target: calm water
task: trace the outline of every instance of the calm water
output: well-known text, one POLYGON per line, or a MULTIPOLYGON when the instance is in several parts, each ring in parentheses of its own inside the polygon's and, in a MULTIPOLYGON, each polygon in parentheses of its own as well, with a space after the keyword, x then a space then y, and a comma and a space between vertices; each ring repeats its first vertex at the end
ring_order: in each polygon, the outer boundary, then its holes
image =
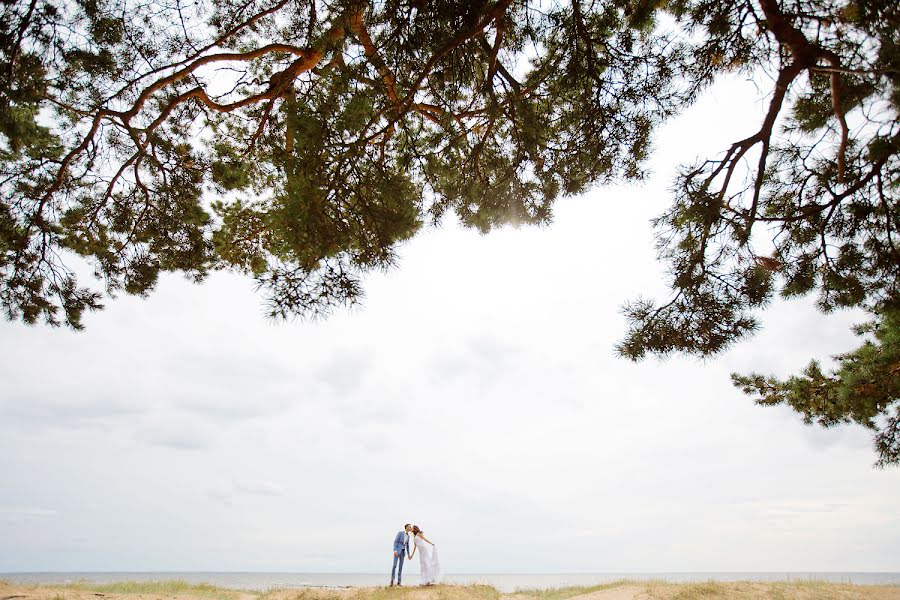
MULTIPOLYGON (((548 588, 575 585, 590 585, 624 579, 650 580, 661 579, 673 582, 723 581, 746 580, 763 581, 782 580, 813 580, 861 584, 900 584, 900 572, 717 572, 661 573, 536 574, 451 574, 445 576, 445 582, 462 584, 481 583, 491 585, 505 592, 526 588, 548 588)), ((179 579, 194 583, 207 583, 219 586, 239 589, 264 590, 273 588, 374 586, 387 584, 389 573, 381 574, 214 572, 48 572, 44 573, 0 573, 0 578, 26 584, 67 583, 83 580, 99 583, 110 583, 122 581, 155 581, 179 579)), ((418 584, 418 573, 410 573, 407 585, 418 584)))

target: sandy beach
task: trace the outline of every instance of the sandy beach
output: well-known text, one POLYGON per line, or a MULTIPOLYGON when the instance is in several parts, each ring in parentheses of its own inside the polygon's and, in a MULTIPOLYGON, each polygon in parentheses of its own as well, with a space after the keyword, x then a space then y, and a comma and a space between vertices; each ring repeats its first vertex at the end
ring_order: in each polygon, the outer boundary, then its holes
POLYGON ((504 594, 491 587, 480 585, 461 586, 443 585, 434 586, 331 588, 276 589, 260 592, 222 588, 203 584, 198 585, 175 581, 105 584, 80 583, 65 585, 20 585, 0 580, 0 600, 692 600, 727 599, 750 600, 762 599, 783 600, 900 600, 900 586, 858 585, 809 581, 775 582, 723 582, 685 583, 620 581, 597 586, 518 591, 504 594))

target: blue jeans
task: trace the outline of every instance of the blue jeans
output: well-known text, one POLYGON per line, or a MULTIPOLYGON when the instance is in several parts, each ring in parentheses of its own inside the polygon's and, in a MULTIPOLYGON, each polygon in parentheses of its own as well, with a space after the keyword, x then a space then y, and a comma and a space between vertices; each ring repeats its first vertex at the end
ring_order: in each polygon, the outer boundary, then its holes
POLYGON ((393 558, 393 564, 391 576, 391 582, 394 583, 394 576, 396 571, 397 577, 397 583, 400 584, 401 582, 403 565, 405 557, 405 552, 401 550, 393 558), (398 565, 399 560, 399 570, 397 569, 398 565))

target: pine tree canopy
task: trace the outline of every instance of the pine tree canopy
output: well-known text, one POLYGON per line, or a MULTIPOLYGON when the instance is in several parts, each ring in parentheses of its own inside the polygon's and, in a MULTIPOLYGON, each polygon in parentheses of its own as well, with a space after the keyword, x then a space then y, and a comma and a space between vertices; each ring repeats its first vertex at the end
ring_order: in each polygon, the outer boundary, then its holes
POLYGON ((148 294, 162 271, 180 272, 198 280, 217 268, 241 271, 259 282, 273 317, 322 314, 360 298, 362 274, 392 264, 398 244, 449 212, 482 233, 504 224, 547 224, 555 200, 604 182, 642 179, 654 129, 693 102, 720 75, 738 72, 770 81, 765 116, 728 148, 709 148, 709 159, 683 166, 673 188, 673 205, 657 221, 659 254, 670 268, 672 296, 663 303, 641 299, 624 307, 631 325, 617 351, 632 359, 678 352, 712 355, 757 329, 757 314, 773 296, 817 295, 821 311, 860 306, 872 315, 862 348, 837 358, 838 370, 827 376, 814 364, 796 378, 736 377, 734 382, 764 403, 785 403, 824 425, 852 420, 874 429, 882 462, 897 462, 900 451, 900 366, 897 333, 900 298, 900 158, 900 5, 894 0, 692 0, 600 2, 458 1, 189 0, 3 0, 0 37, 0 301, 8 318, 81 328, 82 315, 116 293, 148 294), (71 266, 78 255, 95 268, 96 283, 78 281, 71 266))

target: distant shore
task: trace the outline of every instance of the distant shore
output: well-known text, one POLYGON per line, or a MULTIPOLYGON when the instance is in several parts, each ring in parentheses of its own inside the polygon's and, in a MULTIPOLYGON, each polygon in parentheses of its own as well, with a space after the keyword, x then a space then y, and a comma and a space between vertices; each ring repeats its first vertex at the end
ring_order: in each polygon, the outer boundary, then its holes
POLYGON ((85 581, 59 585, 14 583, 0 579, 0 600, 709 600, 724 599, 747 600, 767 599, 778 600, 900 600, 900 585, 862 585, 816 581, 719 581, 680 583, 661 580, 646 581, 624 580, 597 585, 541 589, 522 589, 505 593, 486 585, 455 585, 388 587, 310 587, 249 591, 188 582, 181 580, 157 581, 129 581, 102 584, 85 581))

